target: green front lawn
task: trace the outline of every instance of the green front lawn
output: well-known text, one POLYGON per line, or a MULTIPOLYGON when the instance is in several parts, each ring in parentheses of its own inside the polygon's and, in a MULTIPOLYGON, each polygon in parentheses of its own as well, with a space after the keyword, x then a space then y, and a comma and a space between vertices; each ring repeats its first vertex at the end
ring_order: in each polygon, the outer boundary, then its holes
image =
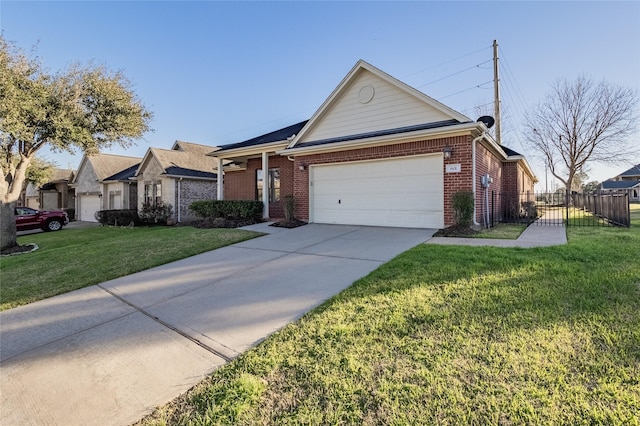
POLYGON ((639 425, 640 404, 640 206, 634 205, 632 229, 608 228, 569 228, 567 246, 534 249, 421 245, 398 256, 329 301, 222 368, 184 396, 158 410, 142 424, 237 424, 244 425, 267 424, 441 425, 576 424, 639 425))
POLYGON ((0 311, 99 283, 241 241, 261 235, 253 232, 231 229, 201 229, 190 227, 142 227, 136 228, 92 227, 90 228, 66 229, 56 232, 34 234, 17 238, 19 244, 35 243, 40 247, 36 252, 0 258, 1 287, 0 296, 0 311))

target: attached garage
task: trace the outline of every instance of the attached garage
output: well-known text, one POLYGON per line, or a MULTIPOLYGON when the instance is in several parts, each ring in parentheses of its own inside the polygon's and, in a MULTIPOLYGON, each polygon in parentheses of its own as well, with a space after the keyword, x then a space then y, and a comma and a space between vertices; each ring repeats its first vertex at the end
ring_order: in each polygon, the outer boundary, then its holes
POLYGON ((310 178, 310 221, 318 223, 425 228, 442 228, 444 224, 444 200, 443 159, 441 154, 319 165, 314 165, 309 168, 310 178))
POLYGON ((77 216, 79 221, 96 222, 95 213, 101 209, 100 203, 101 199, 98 195, 78 195, 77 203, 78 207, 77 216))

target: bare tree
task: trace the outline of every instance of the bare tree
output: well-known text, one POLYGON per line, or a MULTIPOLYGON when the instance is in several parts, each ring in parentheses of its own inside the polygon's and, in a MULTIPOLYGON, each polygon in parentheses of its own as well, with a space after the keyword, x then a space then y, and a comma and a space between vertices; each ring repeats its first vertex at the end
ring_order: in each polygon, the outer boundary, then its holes
POLYGON ((599 163, 622 163, 627 162, 633 149, 638 149, 631 145, 629 138, 635 130, 637 121, 636 110, 638 103, 638 94, 634 90, 614 85, 604 81, 596 83, 584 76, 572 82, 562 79, 555 82, 543 102, 539 104, 529 116, 526 123, 527 132, 526 138, 537 155, 544 161, 552 175, 559 179, 569 191, 576 176, 585 171, 588 162, 599 163))

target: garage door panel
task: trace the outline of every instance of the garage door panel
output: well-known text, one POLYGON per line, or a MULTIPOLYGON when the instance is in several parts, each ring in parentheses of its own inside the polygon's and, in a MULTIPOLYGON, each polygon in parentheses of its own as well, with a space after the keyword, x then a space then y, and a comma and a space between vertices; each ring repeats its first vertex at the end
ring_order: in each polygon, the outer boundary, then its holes
POLYGON ((95 216, 95 212, 100 211, 100 198, 96 195, 79 195, 79 205, 78 220, 83 221, 93 222, 97 222, 95 216))
POLYGON ((358 224, 376 226, 443 227, 443 165, 441 156, 418 156, 394 159, 315 166, 311 167, 312 178, 311 197, 312 221, 319 223, 358 224))

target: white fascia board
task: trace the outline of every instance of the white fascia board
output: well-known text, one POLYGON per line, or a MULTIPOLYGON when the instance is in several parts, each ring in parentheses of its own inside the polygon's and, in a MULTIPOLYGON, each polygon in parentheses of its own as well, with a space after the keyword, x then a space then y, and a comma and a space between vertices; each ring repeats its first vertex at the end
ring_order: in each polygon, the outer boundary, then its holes
POLYGON ((237 157, 243 157, 255 155, 260 155, 264 152, 275 152, 287 146, 288 141, 284 140, 246 147, 238 148, 222 152, 216 151, 206 154, 208 156, 226 159, 237 157))
POLYGON ((213 181, 217 181, 217 178, 197 177, 193 176, 181 175, 163 174, 162 176, 164 177, 176 179, 189 179, 198 180, 213 181))
POLYGON ((462 135, 475 131, 482 131, 476 121, 469 123, 464 123, 452 126, 401 133, 394 134, 341 142, 336 142, 313 146, 288 148, 275 153, 282 155, 311 154, 325 152, 340 151, 387 144, 392 143, 400 143, 409 142, 426 139, 432 139, 462 135))

